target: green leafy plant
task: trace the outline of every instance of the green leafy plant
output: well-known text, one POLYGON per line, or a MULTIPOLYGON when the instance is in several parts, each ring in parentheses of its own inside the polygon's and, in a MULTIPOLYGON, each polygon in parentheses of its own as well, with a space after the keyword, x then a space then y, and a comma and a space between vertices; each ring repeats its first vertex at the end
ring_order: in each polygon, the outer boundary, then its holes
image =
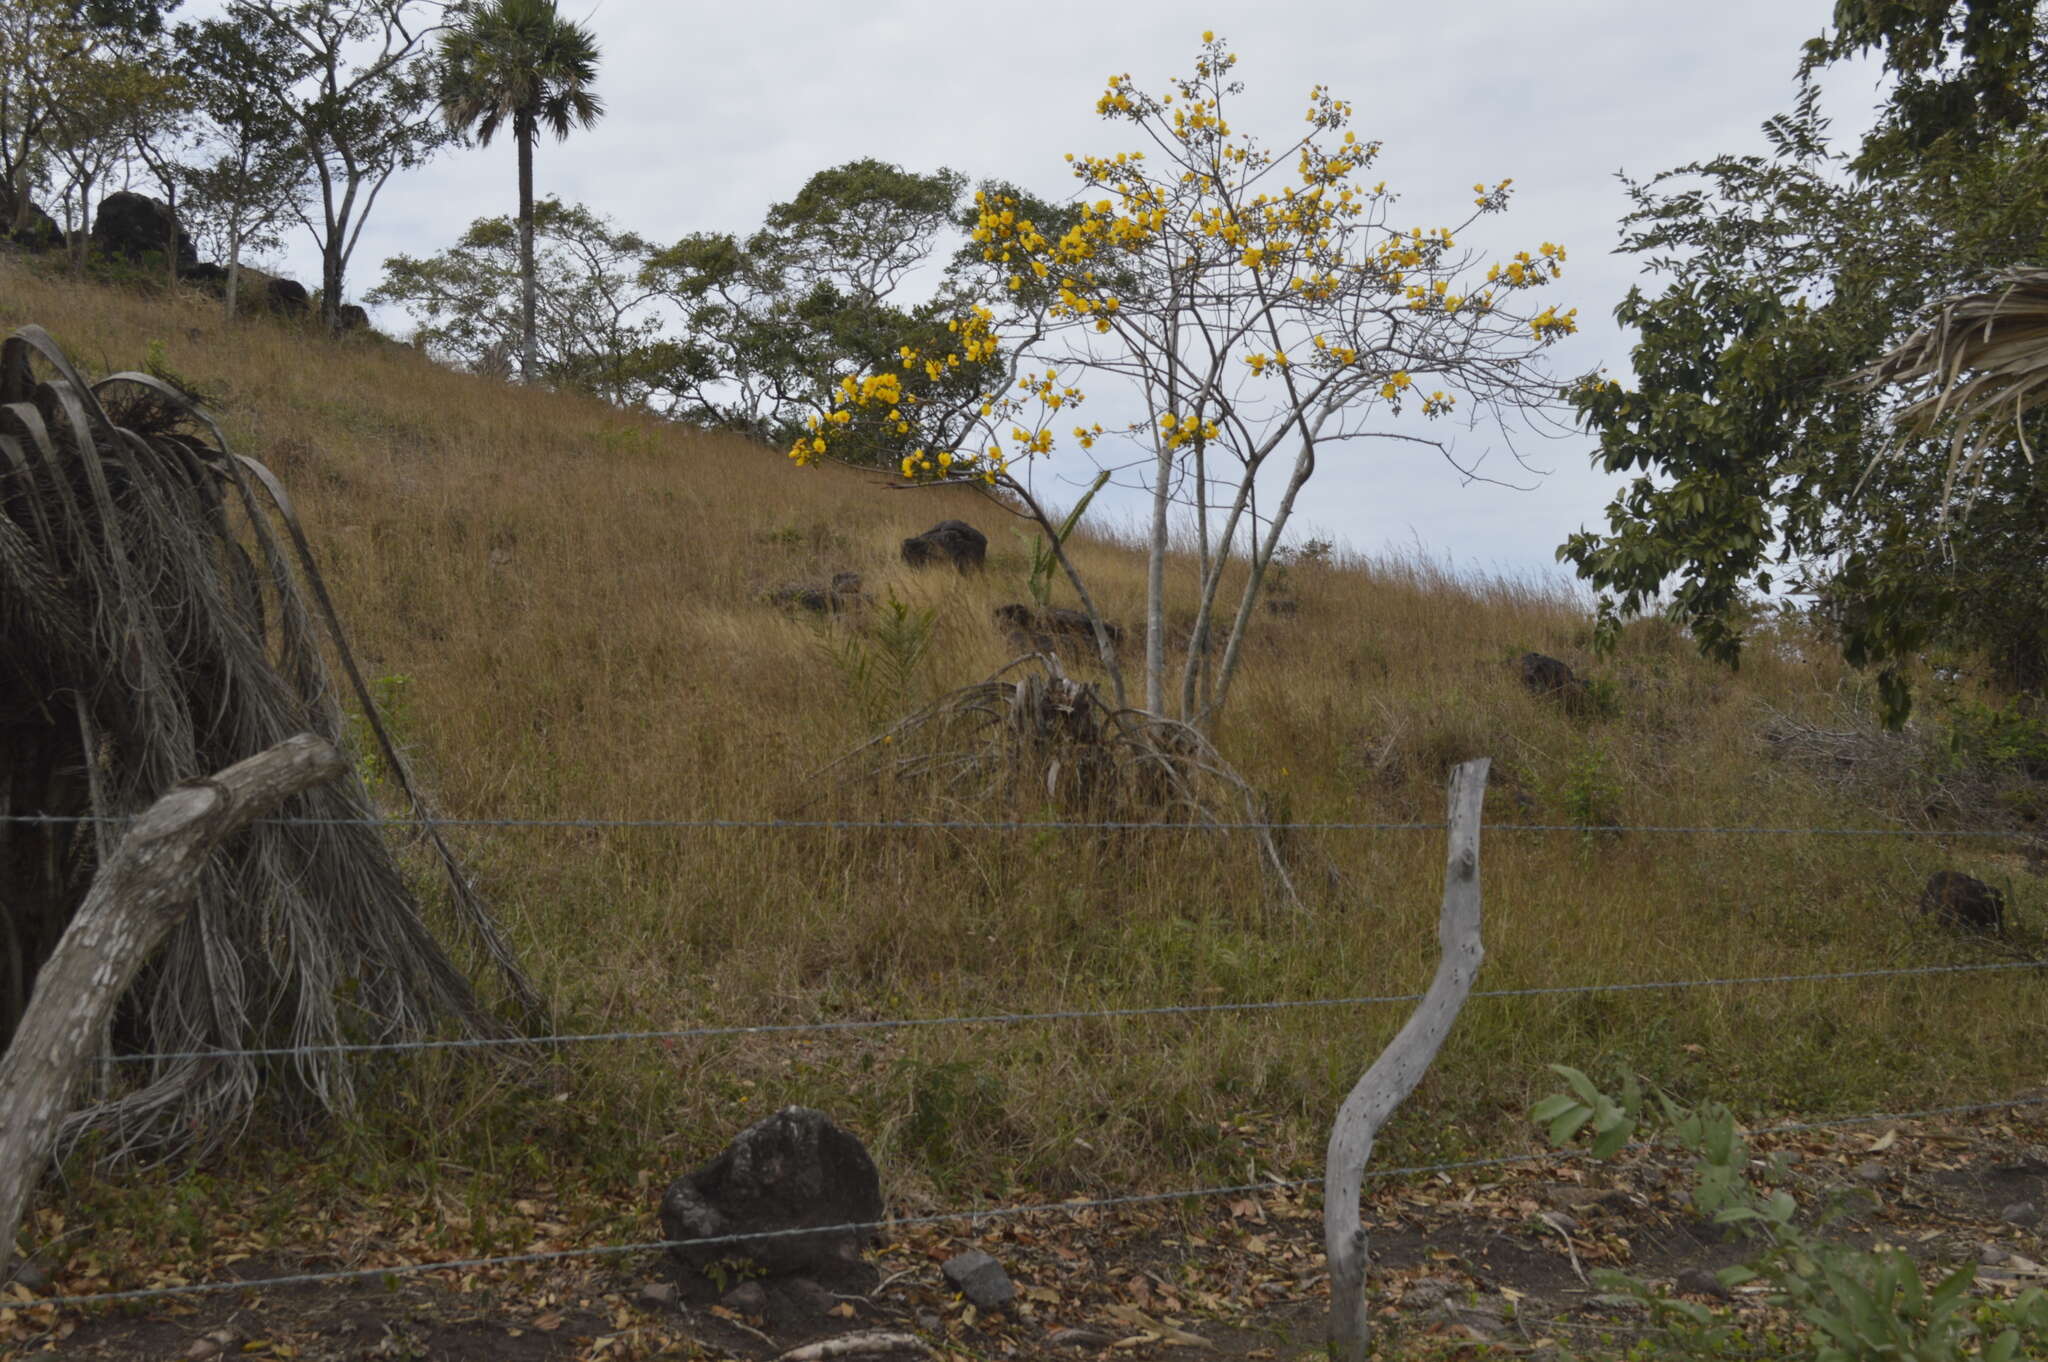
POLYGON ((1567 822, 1586 831, 1589 837, 1594 829, 1614 826, 1621 821, 1621 786, 1610 766, 1605 750, 1596 744, 1589 743, 1572 763, 1560 783, 1558 794, 1567 822))
POLYGON ((1102 472, 1056 528, 1051 543, 1042 535, 1034 537, 1030 544, 1031 561, 1028 590, 1032 600, 1041 609, 1049 608, 1052 582, 1058 570, 1058 548, 1064 545, 1095 496, 1109 480, 1110 473, 1102 472))
MULTIPOLYGON (((1609 1095, 1577 1068, 1552 1064, 1569 1089, 1538 1100, 1529 1113, 1556 1146, 1565 1147, 1590 1126, 1592 1156, 1610 1159, 1637 1135, 1668 1141, 1694 1156, 1692 1204, 1702 1216, 1739 1232, 1759 1249, 1750 1261, 1715 1274, 1725 1287, 1760 1280, 1771 1289, 1765 1301, 1792 1313, 1804 1327, 1802 1355, 1819 1362, 1949 1362, 1971 1357, 1993 1362, 2040 1356, 2048 1340, 2048 1294, 2033 1288, 2012 1301, 1973 1301, 1974 1266, 1966 1264, 1928 1287, 1916 1262, 1901 1249, 1867 1250, 1829 1241, 1799 1221, 1799 1206, 1790 1192, 1757 1185, 1750 1149, 1731 1111, 1717 1102, 1688 1107, 1659 1090, 1649 1104, 1642 1083, 1630 1074, 1619 1095, 1609 1095)), ((1702 1304, 1661 1296, 1636 1277, 1602 1268, 1593 1280, 1612 1299, 1641 1302, 1664 1327, 1686 1357, 1724 1357, 1744 1336, 1740 1323, 1702 1304)))
POLYGON ((937 622, 935 607, 916 607, 898 598, 891 588, 864 632, 845 631, 828 644, 829 655, 869 726, 875 727, 926 699, 919 676, 932 644, 937 622))

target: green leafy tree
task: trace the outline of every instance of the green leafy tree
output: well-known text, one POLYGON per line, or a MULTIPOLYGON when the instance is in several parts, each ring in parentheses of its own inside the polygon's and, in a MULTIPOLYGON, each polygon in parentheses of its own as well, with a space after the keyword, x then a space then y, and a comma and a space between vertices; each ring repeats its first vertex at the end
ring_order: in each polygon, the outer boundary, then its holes
POLYGON ((183 215, 194 237, 213 243, 227 266, 224 311, 233 318, 238 308, 241 267, 245 252, 281 246, 280 227, 303 208, 311 174, 310 157, 288 108, 273 95, 279 81, 293 83, 311 74, 305 49, 245 9, 180 27, 175 45, 182 56, 182 71, 204 121, 201 153, 182 168, 187 195, 183 215))
POLYGON ((276 68, 251 71, 264 93, 296 128, 314 188, 293 211, 312 235, 321 253, 320 314, 328 327, 339 329, 349 263, 382 188, 396 173, 422 165, 451 140, 435 113, 435 80, 426 42, 435 31, 420 0, 231 0, 230 17, 251 22, 259 45, 296 48, 300 59, 276 68))
MULTIPOLYGON (((677 310, 683 327, 672 374, 678 415, 785 443, 812 418, 829 411, 843 377, 900 365, 903 347, 935 349, 947 338, 947 324, 973 299, 993 301, 1002 288, 965 271, 956 256, 965 233, 967 178, 953 171, 915 172, 870 158, 820 171, 791 200, 770 207, 762 227, 746 239, 726 234, 695 234, 653 254, 647 279, 677 310)), ((892 468, 918 441, 912 434, 923 422, 915 417, 851 432, 837 453, 851 462, 892 468)), ((949 369, 942 382, 955 402, 976 401, 987 376, 976 363, 949 369)))
POLYGON ((586 28, 560 17, 554 0, 486 0, 451 7, 455 25, 442 39, 441 111, 452 128, 474 130, 479 142, 487 146, 499 128, 509 122, 518 152, 518 229, 522 291, 521 376, 531 384, 537 375, 533 162, 534 142, 543 127, 563 141, 575 126, 592 127, 603 112, 602 102, 592 91, 599 56, 594 38, 586 28))
POLYGON ((517 223, 502 216, 477 220, 454 246, 426 259, 400 255, 385 261, 385 280, 367 296, 370 301, 400 305, 420 321, 416 337, 435 356, 481 373, 506 373, 527 342, 525 299, 534 298, 534 376, 560 388, 587 392, 620 405, 662 405, 668 393, 677 348, 665 338, 640 274, 650 248, 638 235, 620 230, 582 206, 547 198, 533 206, 533 294, 527 295, 526 247, 517 223))
POLYGON ((1686 624, 1707 654, 1737 663, 1758 594, 1786 588, 1807 594, 1851 663, 1875 671, 1886 718, 1900 723, 1910 710, 1910 664, 1936 645, 1982 658, 1996 682, 2036 694, 2048 679, 2048 482, 2018 445, 2040 439, 2036 417, 2008 434, 2005 454, 1984 459, 1965 514, 1950 517, 1944 432, 1897 424, 1906 397, 1855 380, 1913 328, 1926 305, 2043 255, 2048 227, 2038 210, 2048 183, 2042 136, 2048 105, 2032 5, 1893 6, 1858 1, 1837 7, 1838 36, 1809 45, 1795 109, 1766 123, 1769 154, 1719 157, 1627 184, 1635 207, 1625 219, 1622 250, 1641 256, 1663 290, 1631 289, 1615 315, 1639 333, 1629 382, 1592 380, 1568 393, 1582 420, 1599 438, 1596 463, 1631 478, 1607 510, 1607 528, 1571 535, 1558 553, 1600 590, 1603 636, 1625 617, 1661 606, 1686 624), (1882 46, 1901 83, 1853 158, 1831 145, 1813 74, 1839 55, 1882 46))
POLYGON ((162 33, 166 13, 176 9, 180 0, 10 0, 0 8, 0 182, 0 209, 5 209, 5 230, 16 231, 27 225, 35 192, 45 188, 59 195, 76 186, 49 177, 72 172, 82 151, 95 179, 111 158, 99 155, 109 141, 119 141, 120 89, 134 84, 139 55, 162 33), (59 156, 60 144, 68 144, 72 158, 59 156))

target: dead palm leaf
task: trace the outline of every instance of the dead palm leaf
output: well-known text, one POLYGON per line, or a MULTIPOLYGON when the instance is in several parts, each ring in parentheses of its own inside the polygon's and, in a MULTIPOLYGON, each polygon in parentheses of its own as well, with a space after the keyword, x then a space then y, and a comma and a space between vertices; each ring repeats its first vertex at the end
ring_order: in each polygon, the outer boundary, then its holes
MULTIPOLYGON (((1891 384, 1908 399, 1895 418, 1901 441, 1891 452, 1895 457, 1908 435, 1933 435, 1947 425, 1951 431, 1940 506, 1945 520, 1959 485, 1977 486, 1987 448, 2005 437, 2015 437, 2030 464, 2034 456, 2025 434, 2024 417, 2042 402, 2048 383, 2048 268, 2029 267, 2001 273, 1983 290, 1944 298, 1934 305, 1932 319, 1904 342, 1852 376, 1852 382, 1870 391, 1891 384)), ((1865 482, 1883 456, 1878 456, 1864 474, 1865 482)))
MULTIPOLYGON (((88 385, 42 328, 28 326, 0 345, 0 814, 114 820, 138 813, 173 783, 205 775, 303 730, 343 744, 343 723, 322 649, 332 649, 416 818, 430 814, 371 702, 300 524, 282 487, 263 465, 232 452, 204 409, 161 379, 130 372, 88 385)), ((193 909, 134 988, 109 1047, 170 1057, 103 1066, 96 1103, 76 1116, 69 1131, 109 1130, 115 1152, 221 1140, 245 1123, 259 1096, 277 1095, 304 1111, 346 1110, 353 1096, 352 1056, 302 1047, 506 1031, 437 936, 374 821, 377 809, 354 773, 308 792, 222 849, 193 909), (298 1048, 286 1063, 211 1051, 298 1048)), ((0 1038, 11 1033, 36 967, 48 954, 119 827, 105 821, 0 824, 0 1038)), ((505 991, 528 1011, 539 1001, 445 841, 429 826, 429 851, 447 877, 449 913, 471 948, 490 960, 505 991)))

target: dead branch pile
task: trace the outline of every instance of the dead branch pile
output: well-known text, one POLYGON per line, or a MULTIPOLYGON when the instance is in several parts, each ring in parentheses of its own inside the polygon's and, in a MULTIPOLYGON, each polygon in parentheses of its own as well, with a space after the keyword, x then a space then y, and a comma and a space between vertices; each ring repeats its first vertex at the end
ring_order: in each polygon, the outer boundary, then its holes
POLYGON ((1018 657, 985 681, 945 695, 903 719, 837 764, 853 766, 899 793, 909 789, 942 807, 985 818, 996 811, 1082 822, 1179 824, 1221 833, 1233 828, 1252 838, 1287 901, 1299 903, 1276 839, 1266 824, 1266 802, 1200 731, 1187 724, 1108 704, 1094 685, 1069 678, 1055 654, 1036 653, 1018 657))
MULTIPOLYGON (((89 385, 41 328, 27 326, 0 345, 0 815, 115 820, 138 813, 173 784, 218 770, 304 730, 343 745, 343 722, 321 646, 332 647, 417 817, 428 816, 363 687, 302 530, 283 489, 263 465, 231 452, 209 416, 177 388, 146 374, 123 373, 89 385)), ((118 1052, 164 1054, 501 1032, 505 1030, 429 923, 373 819, 377 810, 355 773, 293 798, 280 817, 331 822, 261 822, 226 845, 205 878, 198 902, 130 992, 107 1044, 118 1052)), ((69 1131, 108 1130, 114 1153, 217 1141, 233 1134, 263 1094, 304 1115, 348 1107, 356 1056, 302 1052, 286 1061, 203 1057, 101 1065, 100 1089, 69 1131)), ((41 961, 49 956, 99 863, 121 836, 119 822, 0 823, 0 1041, 11 1035, 41 961)), ((446 874, 448 912, 464 947, 489 962, 512 1001, 529 1008, 538 1003, 492 918, 436 833, 426 849, 446 874)))

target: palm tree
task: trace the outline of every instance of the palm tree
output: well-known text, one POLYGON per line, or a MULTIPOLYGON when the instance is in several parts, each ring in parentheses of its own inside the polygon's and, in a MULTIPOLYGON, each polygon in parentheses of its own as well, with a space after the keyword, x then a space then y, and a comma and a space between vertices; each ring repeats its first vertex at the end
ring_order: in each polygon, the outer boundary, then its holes
POLYGON ((538 130, 544 125, 562 141, 576 124, 590 128, 604 112, 601 100, 590 90, 599 57, 591 31, 559 16, 555 0, 483 0, 455 6, 454 24, 443 39, 441 110, 449 125, 459 131, 474 130, 480 144, 486 145, 509 118, 518 149, 519 235, 522 294, 521 381, 532 384, 536 368, 536 285, 533 243, 533 148, 538 130))

